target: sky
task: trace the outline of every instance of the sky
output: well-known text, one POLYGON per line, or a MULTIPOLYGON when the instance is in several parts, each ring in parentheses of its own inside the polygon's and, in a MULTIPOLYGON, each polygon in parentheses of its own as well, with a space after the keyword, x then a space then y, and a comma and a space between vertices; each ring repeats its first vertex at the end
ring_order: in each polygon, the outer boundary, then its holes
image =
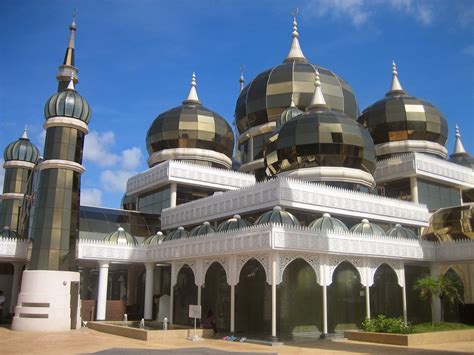
MULTIPOLYGON (((198 94, 202 103, 232 122, 239 89, 240 66, 244 65, 244 75, 247 82, 263 71, 281 63, 287 54, 291 43, 292 22, 291 11, 299 7, 298 28, 302 50, 309 62, 328 68, 349 82, 353 88, 361 111, 384 96, 391 82, 391 60, 397 61, 400 82, 408 93, 432 102, 445 116, 449 124, 448 152, 453 149, 455 124, 459 124, 465 149, 474 154, 474 2, 470 0, 281 0, 238 1, 224 0, 175 1, 147 0, 30 0, 0 0, 0 151, 20 136, 26 123, 31 141, 44 151, 43 105, 57 90, 56 74, 66 51, 72 11, 77 8, 77 25, 75 58, 79 73, 78 92, 88 100, 93 112, 84 150, 81 204, 118 208, 129 177, 147 168, 145 139, 148 128, 159 114, 180 104, 188 93, 192 71, 196 72, 198 94)), ((2 187, 4 171, 0 169, 0 183, 2 187)))

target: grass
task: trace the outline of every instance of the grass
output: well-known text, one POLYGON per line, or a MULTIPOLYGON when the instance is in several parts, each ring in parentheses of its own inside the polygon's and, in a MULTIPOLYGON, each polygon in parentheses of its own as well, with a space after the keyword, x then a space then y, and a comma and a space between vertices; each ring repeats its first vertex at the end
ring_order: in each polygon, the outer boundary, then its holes
POLYGON ((434 327, 431 323, 426 323, 418 324, 413 326, 415 333, 424 333, 429 332, 446 331, 455 330, 474 329, 474 325, 470 325, 458 323, 448 323, 444 322, 446 323, 435 323, 434 327))

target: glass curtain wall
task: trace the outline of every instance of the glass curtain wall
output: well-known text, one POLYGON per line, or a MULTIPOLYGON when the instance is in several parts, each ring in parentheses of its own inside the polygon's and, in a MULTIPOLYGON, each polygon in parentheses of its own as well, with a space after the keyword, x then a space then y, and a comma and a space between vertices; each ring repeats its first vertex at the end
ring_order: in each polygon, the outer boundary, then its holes
POLYGON ((392 268, 386 264, 382 264, 377 270, 374 277, 374 283, 370 289, 370 298, 371 316, 375 317, 378 315, 384 315, 388 317, 398 317, 403 316, 402 289, 398 284, 398 279, 396 274, 392 268))
POLYGON ((217 263, 213 263, 207 271, 205 279, 205 286, 202 290, 202 310, 204 317, 210 309, 215 317, 218 330, 230 330, 230 286, 228 285, 225 271, 221 264, 217 263))
POLYGON ((356 268, 350 262, 342 262, 334 271, 332 283, 328 288, 328 328, 329 332, 346 329, 354 329, 360 326, 365 317, 365 298, 364 289, 361 284, 360 280, 360 276, 356 268))
POLYGON ((284 272, 282 283, 278 286, 277 297, 277 317, 279 324, 279 336, 283 337, 301 334, 307 335, 311 333, 319 334, 322 327, 322 288, 317 282, 315 273, 311 266, 305 261, 301 259, 296 259, 287 266, 284 272))

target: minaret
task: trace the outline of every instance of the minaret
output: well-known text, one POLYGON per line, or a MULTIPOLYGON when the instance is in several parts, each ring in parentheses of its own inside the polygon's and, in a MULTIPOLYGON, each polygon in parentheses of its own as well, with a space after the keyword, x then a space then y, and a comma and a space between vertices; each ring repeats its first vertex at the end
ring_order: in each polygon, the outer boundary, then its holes
POLYGON ((299 39, 299 35, 298 31, 296 18, 298 14, 298 9, 296 9, 292 12, 293 20, 292 42, 291 45, 290 50, 287 56, 284 61, 284 63, 290 63, 294 62, 303 63, 307 63, 307 60, 304 55, 300 46, 299 39))
POLYGON ((75 34, 77 27, 75 21, 76 16, 76 12, 74 9, 73 15, 73 19, 71 24, 69 28, 70 30, 70 34, 68 44, 64 58, 63 63, 59 68, 59 71, 56 77, 58 81, 58 92, 66 89, 72 76, 75 84, 77 84, 78 80, 78 69, 75 65, 75 34))
POLYGON ((243 64, 240 68, 240 76, 239 80, 240 88, 240 94, 243 91, 244 87, 244 83, 245 83, 243 71, 244 71, 244 67, 243 64))
POLYGON ((22 137, 16 141, 9 144, 4 151, 4 158, 5 162, 3 166, 5 170, 5 175, 3 187, 3 193, 0 197, 0 231, 5 227, 18 232, 20 228, 20 223, 19 219, 21 211, 22 202, 27 192, 27 185, 39 156, 38 148, 30 142, 27 133, 27 128, 25 127, 22 137))
POLYGON ((392 61, 392 80, 390 89, 387 93, 386 96, 390 96, 405 95, 406 93, 403 89, 399 81, 397 67, 395 61, 392 61))
POLYGON ((44 126, 46 133, 44 152, 44 160, 37 166, 41 172, 39 181, 35 214, 31 234, 33 241, 33 249, 30 269, 35 270, 46 270, 69 271, 75 270, 75 249, 79 226, 80 187, 81 175, 84 170, 82 162, 84 139, 88 131, 88 125, 91 113, 89 106, 85 99, 78 94, 74 87, 74 78, 71 77, 67 88, 53 95, 46 103, 44 112, 46 120, 44 126))

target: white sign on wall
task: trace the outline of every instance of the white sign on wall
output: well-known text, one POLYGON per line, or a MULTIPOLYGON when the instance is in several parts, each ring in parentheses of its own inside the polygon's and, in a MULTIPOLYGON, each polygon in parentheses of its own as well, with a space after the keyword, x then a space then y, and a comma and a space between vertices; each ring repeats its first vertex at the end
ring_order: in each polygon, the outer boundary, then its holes
POLYGON ((201 306, 199 305, 189 305, 189 317, 192 318, 196 318, 200 319, 201 317, 201 306))

